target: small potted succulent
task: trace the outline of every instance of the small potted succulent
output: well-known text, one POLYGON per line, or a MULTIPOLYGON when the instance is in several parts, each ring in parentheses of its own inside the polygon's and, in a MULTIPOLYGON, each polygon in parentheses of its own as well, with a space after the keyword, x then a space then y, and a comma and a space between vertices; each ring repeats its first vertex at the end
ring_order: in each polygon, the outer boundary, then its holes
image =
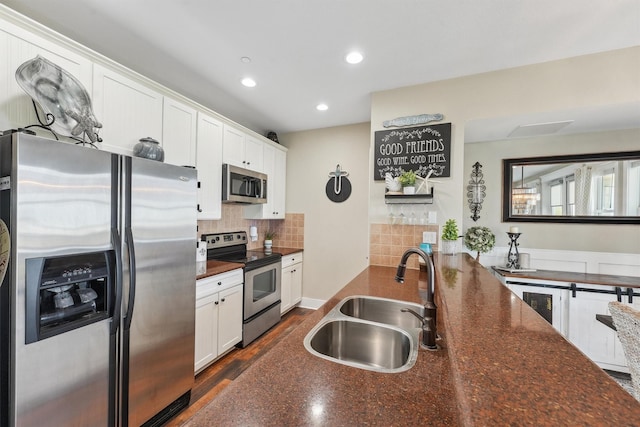
POLYGON ((442 242, 442 253, 448 255, 452 255, 456 253, 456 249, 457 241, 459 237, 459 233, 457 225, 455 219, 448 219, 443 227, 441 236, 442 242))
POLYGON ((415 172, 412 170, 404 172, 400 175, 398 179, 403 188, 403 194, 415 194, 415 190, 416 176, 415 172))
POLYGON ((276 235, 274 231, 269 230, 265 232, 265 236, 264 245, 265 249, 271 249, 273 244, 273 239, 274 239, 276 235))
POLYGON ((475 226, 469 228, 464 235, 464 244, 469 249, 477 252, 476 260, 479 261, 480 253, 485 253, 490 251, 495 246, 495 236, 488 227, 475 226))

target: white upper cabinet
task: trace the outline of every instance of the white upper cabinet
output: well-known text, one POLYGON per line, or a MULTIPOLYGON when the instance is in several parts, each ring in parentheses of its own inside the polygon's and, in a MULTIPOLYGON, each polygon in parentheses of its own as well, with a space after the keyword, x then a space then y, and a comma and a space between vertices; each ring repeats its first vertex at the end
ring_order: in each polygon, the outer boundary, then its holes
POLYGON ((224 128, 223 145, 223 163, 227 163, 236 166, 260 172, 263 172, 263 142, 249 136, 240 130, 232 126, 225 124, 224 128))
POLYGON ((203 113, 199 112, 197 122, 197 149, 196 164, 198 175, 198 220, 210 220, 221 219, 221 194, 222 180, 223 124, 219 121, 203 113))
POLYGON ((263 151, 265 144, 261 141, 254 138, 250 136, 247 136, 245 142, 245 157, 247 164, 247 168, 260 172, 264 172, 263 159, 263 151))
POLYGON ((272 179, 274 183, 269 186, 273 188, 272 205, 274 218, 285 219, 286 187, 286 163, 287 155, 285 151, 277 149, 275 149, 274 160, 275 168, 272 179))
POLYGON ((163 125, 162 138, 161 142, 165 153, 165 163, 168 163, 181 166, 196 166, 196 131, 197 113, 195 109, 168 97, 165 96, 163 103, 163 125))
POLYGON ((244 211, 245 218, 256 219, 285 219, 285 213, 286 173, 286 151, 280 149, 268 144, 264 144, 263 151, 263 173, 267 174, 267 203, 245 206, 244 211))
POLYGON ((133 148, 140 138, 149 137, 158 140, 162 140, 163 96, 140 83, 95 63, 94 65, 93 96, 94 110, 97 118, 103 125, 101 133, 103 149, 118 153, 132 155, 133 148))
MULTIPOLYGON (((38 123, 36 117, 31 97, 25 93, 17 83, 15 76, 16 69, 23 63, 40 55, 57 65, 78 79, 87 91, 91 94, 92 84, 92 65, 91 61, 72 51, 56 44, 51 41, 31 33, 4 20, 0 19, 0 70, 0 130, 23 127, 38 123)), ((54 138, 50 132, 35 128, 31 128, 41 135, 48 138, 54 138)), ((98 121, 102 121, 100 116, 96 115, 98 121)), ((41 113, 41 119, 45 119, 41 113)))

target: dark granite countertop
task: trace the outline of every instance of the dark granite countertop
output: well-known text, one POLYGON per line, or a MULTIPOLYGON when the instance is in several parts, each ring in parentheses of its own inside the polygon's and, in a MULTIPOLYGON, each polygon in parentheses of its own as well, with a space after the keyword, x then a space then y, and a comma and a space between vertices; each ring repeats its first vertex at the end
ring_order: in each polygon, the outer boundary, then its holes
POLYGON ((341 365, 315 357, 304 349, 303 340, 308 331, 345 296, 360 294, 420 302, 419 289, 425 286, 426 273, 408 270, 404 286, 395 283, 395 268, 370 266, 347 285, 187 422, 188 426, 226 425, 286 426, 295 425, 448 425, 640 425, 640 404, 603 371, 560 335, 549 324, 505 287, 487 270, 466 254, 447 256, 436 254, 438 321, 443 350, 436 352, 420 350, 416 365, 408 371, 395 374, 382 374, 341 365))
MULTIPOLYGON (((197 274, 196 279, 197 280, 223 273, 235 269, 244 267, 244 264, 213 260, 208 260, 205 265, 198 266, 201 272, 197 274)), ((303 252, 303 249, 297 248, 287 248, 279 247, 277 248, 273 247, 272 252, 281 254, 284 256, 294 253, 303 252)))
POLYGON ((575 283, 613 286, 629 288, 640 288, 640 277, 601 274, 569 272, 549 270, 538 270, 530 272, 521 272, 513 273, 493 268, 496 272, 505 277, 513 278, 524 278, 575 283))
POLYGON ((276 253, 280 253, 281 255, 286 256, 294 253, 303 252, 304 250, 299 248, 295 248, 277 247, 272 247, 272 252, 276 253))
POLYGON ((222 261, 210 260, 206 262, 206 267, 205 272, 197 275, 195 280, 199 280, 201 279, 219 274, 239 268, 243 268, 245 264, 239 263, 228 262, 222 261))

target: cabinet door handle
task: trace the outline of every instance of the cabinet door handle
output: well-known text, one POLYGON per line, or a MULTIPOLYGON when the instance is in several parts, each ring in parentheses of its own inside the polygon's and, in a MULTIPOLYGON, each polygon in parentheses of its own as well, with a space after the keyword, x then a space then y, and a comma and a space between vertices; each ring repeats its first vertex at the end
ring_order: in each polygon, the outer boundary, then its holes
POLYGON ((222 297, 221 302, 225 302, 225 298, 223 298, 222 297))
POLYGON ((218 286, 221 286, 222 284, 221 280, 220 282, 217 283, 218 286))
POLYGON ((217 301, 215 301, 214 304, 217 305, 220 303, 217 301))

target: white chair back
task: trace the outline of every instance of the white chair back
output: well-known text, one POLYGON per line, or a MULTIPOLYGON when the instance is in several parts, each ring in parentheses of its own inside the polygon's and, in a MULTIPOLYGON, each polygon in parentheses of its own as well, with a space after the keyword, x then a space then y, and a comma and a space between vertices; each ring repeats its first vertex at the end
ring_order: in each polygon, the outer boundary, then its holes
POLYGON ((627 362, 631 375, 631 379, 635 398, 640 401, 640 312, 628 305, 615 301, 608 304, 618 336, 622 344, 627 362))

